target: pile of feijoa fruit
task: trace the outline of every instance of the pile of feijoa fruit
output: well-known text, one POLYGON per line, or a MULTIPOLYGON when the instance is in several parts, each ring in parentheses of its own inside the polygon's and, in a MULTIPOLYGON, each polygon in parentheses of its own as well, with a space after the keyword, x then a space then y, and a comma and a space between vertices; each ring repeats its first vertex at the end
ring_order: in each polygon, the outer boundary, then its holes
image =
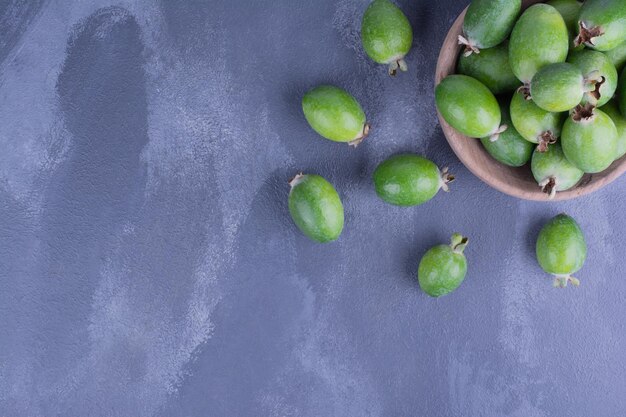
MULTIPOLYGON (((467 136, 480 138, 488 152, 500 162, 510 166, 522 166, 531 161, 531 168, 538 182, 549 194, 575 186, 585 172, 599 172, 626 153, 626 74, 622 75, 621 102, 609 101, 617 90, 617 68, 626 62, 626 0, 588 0, 583 7, 575 0, 551 0, 551 5, 541 4, 530 7, 520 18, 521 0, 473 0, 465 19, 464 34, 458 40, 465 47, 458 64, 460 74, 447 77, 437 86, 435 94, 438 109, 448 123, 467 136)), ((441 190, 447 191, 453 176, 424 156, 406 153, 391 156, 379 164, 373 173, 373 190, 384 202, 401 207, 417 206, 428 202, 441 190)), ((311 240, 322 243, 338 240, 344 226, 344 211, 340 196, 332 184, 320 175, 300 173, 290 180, 289 210, 295 224, 311 240)), ((327 140, 357 146, 370 134, 370 125, 360 104, 348 91, 332 85, 321 85, 307 92, 302 99, 303 113, 310 127, 327 140)), ((361 29, 362 47, 373 61, 387 66, 390 76, 407 70, 405 58, 413 43, 412 27, 403 12, 389 0, 373 0, 363 15, 361 29)), ((561 213, 546 224, 539 234, 536 249, 537 260, 545 271, 555 276, 555 286, 578 285, 578 280, 570 275, 582 268, 588 249, 581 229, 573 218, 561 213)), ((429 296, 440 297, 458 288, 468 271, 464 251, 469 239, 455 232, 450 244, 435 246, 426 252, 419 263, 417 274, 420 286, 429 296)))
POLYGON ((572 188, 587 174, 600 173, 626 154, 626 44, 626 0, 552 0, 532 5, 522 12, 522 0, 474 0, 468 8, 463 24, 463 34, 457 39, 463 47, 458 60, 457 73, 446 77, 436 88, 436 105, 444 120, 456 130, 467 136, 480 139, 486 150, 494 159, 507 166, 518 167, 528 164, 539 187, 551 198, 558 192, 572 188))

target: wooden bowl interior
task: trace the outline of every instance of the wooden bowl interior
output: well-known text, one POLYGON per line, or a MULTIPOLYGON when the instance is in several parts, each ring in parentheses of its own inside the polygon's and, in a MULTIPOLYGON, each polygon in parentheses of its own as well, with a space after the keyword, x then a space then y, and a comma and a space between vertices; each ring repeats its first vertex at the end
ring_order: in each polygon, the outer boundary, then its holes
MULTIPOLYGON (((553 200, 549 200, 539 187, 533 177, 528 165, 520 168, 512 168, 500 163, 491 157, 484 148, 479 140, 462 135, 444 121, 438 111, 438 116, 445 136, 456 155, 469 170, 487 184, 500 191, 509 195, 523 199, 539 201, 553 201, 566 200, 586 195, 603 187, 616 179, 626 171, 626 156, 615 162, 607 169, 601 173, 585 175, 578 185, 567 191, 558 192, 553 200)), ((458 44, 457 39, 458 35, 462 34, 462 24, 467 9, 465 9, 453 24, 445 39, 439 55, 435 79, 435 85, 439 84, 443 78, 456 72, 456 65, 461 48, 458 44)), ((541 1, 537 0, 523 0, 524 8, 541 1)))

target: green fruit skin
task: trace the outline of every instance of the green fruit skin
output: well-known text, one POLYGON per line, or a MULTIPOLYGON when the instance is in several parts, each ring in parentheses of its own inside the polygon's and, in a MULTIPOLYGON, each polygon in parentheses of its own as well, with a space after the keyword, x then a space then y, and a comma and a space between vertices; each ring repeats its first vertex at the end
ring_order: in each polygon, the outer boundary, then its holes
POLYGON ((463 28, 464 35, 472 44, 481 49, 493 47, 503 42, 510 33, 521 10, 521 0, 473 0, 470 5, 464 19, 463 28))
POLYGON ((524 139, 517 131, 514 127, 510 118, 508 106, 501 104, 502 123, 508 126, 506 130, 500 134, 497 140, 493 142, 487 137, 481 139, 482 144, 490 155, 499 162, 508 166, 517 167, 525 165, 530 159, 535 145, 524 139))
POLYGON ((582 4, 582 3, 576 0, 552 0, 547 2, 547 4, 555 8, 560 13, 563 18, 567 28, 570 49, 580 49, 578 48, 574 48, 573 44, 573 40, 578 31, 578 18, 582 4))
POLYGON ((563 112, 571 109, 577 106, 583 98, 584 92, 584 78, 582 72, 577 66, 567 63, 556 63, 545 66, 536 73, 531 82, 530 89, 532 100, 540 107, 545 110, 552 112, 563 112))
POLYGON ((365 114, 356 99, 344 90, 337 87, 327 85, 323 85, 315 88, 306 93, 302 101, 302 106, 305 117, 312 128, 319 134, 327 139, 338 142, 349 142, 356 139, 362 135, 366 120, 365 114))
POLYGON ((553 7, 546 4, 536 4, 526 9, 516 24, 512 32, 509 44, 509 59, 512 70, 519 80, 525 83, 529 83, 536 72, 544 66, 553 63, 564 62, 567 57, 569 46, 567 28, 563 19, 558 11, 553 7))
POLYGON ((460 286, 464 279, 467 271, 467 262, 465 256, 461 253, 456 253, 449 245, 439 245, 428 250, 421 260, 418 269, 418 278, 421 289, 427 294, 433 297, 437 297, 442 296, 451 292, 460 286))
POLYGON ((616 68, 619 72, 624 68, 624 64, 626 64, 626 41, 625 41, 619 45, 615 48, 604 52, 616 68))
POLYGON ((435 93, 436 106, 446 122, 464 135, 477 138, 485 137, 492 134, 499 128, 501 116, 498 102, 489 89, 476 79, 463 75, 456 74, 447 76, 436 88, 435 93))
POLYGON ((604 111, 611 119, 614 123, 617 129, 618 136, 617 149, 615 159, 619 159, 626 154, 626 118, 620 112, 615 101, 611 99, 611 101, 602 107, 602 111, 604 111))
POLYGON ((618 96, 619 102, 618 102, 620 110, 622 115, 626 117, 626 68, 624 68, 621 74, 618 89, 618 96))
POLYGON ((300 178, 296 178, 292 183, 293 185, 289 195, 289 211, 296 225, 306 236, 315 241, 322 243, 333 241, 339 237, 342 231, 344 223, 344 212, 342 203, 338 194, 333 186, 321 176, 315 175, 305 175, 300 178))
POLYGON ((522 93, 517 92, 513 96, 510 107, 510 114, 512 122, 515 128, 523 138, 532 143, 538 143, 540 135, 545 132, 551 132, 555 137, 559 137, 561 134, 562 118, 561 114, 549 112, 540 108, 531 100, 526 100, 522 93))
MULTIPOLYGON (((581 70, 583 75, 587 76, 594 71, 599 71, 601 76, 605 77, 605 81, 600 88, 600 98, 596 104, 597 108, 603 106, 614 96, 618 83, 618 74, 614 65, 606 55, 600 52, 591 50, 584 50, 571 52, 568 58, 568 62, 575 65, 581 70)), ((582 102, 584 104, 590 101, 589 93, 585 93, 582 102)))
POLYGON ((580 169, 587 173, 596 173, 608 168, 615 159, 617 152, 617 130, 615 125, 608 115, 598 109, 593 110, 595 117, 591 120, 583 120, 579 122, 574 121, 570 115, 566 121, 563 127, 561 139, 561 144, 565 155, 569 161, 580 169))
POLYGON ((536 245, 536 254, 538 262, 544 271, 550 274, 561 276, 567 276, 580 270, 585 262, 587 253, 587 246, 582 232, 576 221, 572 218, 564 214, 560 214, 555 217, 546 224, 542 229, 539 234, 536 245))
POLYGON ((585 173, 572 164, 565 156, 559 143, 555 143, 549 147, 546 152, 542 152, 534 151, 531 163, 531 171, 538 184, 549 178, 556 178, 556 191, 563 191, 571 188, 578 183, 585 173))
POLYGON ((397 206, 414 206, 427 202, 435 196, 441 187, 441 174, 437 166, 429 160, 414 154, 400 154, 392 157, 382 162, 374 171, 373 178, 376 192, 383 201, 397 206))
POLYGON ((509 64, 508 46, 507 42, 489 49, 482 49, 479 54, 473 54, 466 56, 463 53, 459 58, 457 72, 475 78, 486 86, 494 95, 510 92, 519 87, 520 83, 516 76, 513 73, 509 64))
POLYGON ((579 17, 579 21, 585 23, 588 28, 592 28, 599 25, 605 34, 592 39, 593 44, 587 42, 586 46, 599 51, 607 51, 618 47, 626 38, 626 2, 623 0, 586 0, 583 5, 579 17))
POLYGON ((411 26, 408 20, 402 11, 396 6, 388 0, 374 0, 367 9, 362 19, 361 34, 363 46, 369 57, 377 63, 388 64, 403 58, 410 50, 413 40, 413 34, 411 26))

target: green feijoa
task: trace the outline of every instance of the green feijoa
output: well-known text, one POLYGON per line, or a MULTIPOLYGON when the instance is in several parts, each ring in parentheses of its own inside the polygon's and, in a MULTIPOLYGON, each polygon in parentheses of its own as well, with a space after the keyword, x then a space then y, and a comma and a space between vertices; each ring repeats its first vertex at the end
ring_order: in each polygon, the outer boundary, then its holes
POLYGON ((536 245, 536 254, 538 262, 542 269, 555 277, 554 284, 555 287, 565 287, 569 281, 576 286, 579 286, 579 281, 571 275, 580 270, 584 264, 587 254, 587 247, 584 236, 580 227, 573 218, 565 214, 559 214, 548 222, 541 230, 538 237, 536 245))
POLYGON ((594 103, 598 107, 605 105, 613 96, 617 88, 618 80, 618 74, 614 65, 606 55, 600 52, 591 50, 584 50, 571 52, 567 60, 578 67, 589 81, 589 83, 586 89, 591 91, 586 92, 583 99, 582 104, 589 102, 594 103))
POLYGON ((501 117, 499 105, 495 97, 487 87, 474 78, 464 75, 454 74, 446 77, 436 86, 435 94, 436 106, 442 116, 447 123, 464 135, 476 138, 491 136, 496 136, 501 132, 500 121, 501 117))
POLYGON ((354 97, 344 90, 334 86, 323 85, 315 88, 306 93, 302 101, 302 106, 305 117, 312 128, 320 135, 327 139, 338 142, 347 142, 353 146, 357 146, 367 135, 369 131, 369 125, 366 121, 366 117, 361 107, 354 97))
POLYGON ((492 93, 497 94, 505 93, 513 91, 521 84, 512 71, 509 64, 508 49, 508 42, 494 47, 481 50, 479 54, 461 55, 458 62, 458 72, 475 78, 489 88, 492 93))
POLYGON ((459 37, 459 44, 465 45, 465 54, 480 53, 481 50, 493 47, 503 42, 510 33, 521 10, 521 0, 473 0, 470 5, 464 18, 463 27, 463 35, 459 37))
POLYGON ((435 297, 439 297, 447 294, 457 289, 464 280, 467 270, 467 261, 463 252, 468 242, 468 238, 464 237, 459 234, 453 234, 450 245, 438 245, 428 250, 421 259, 418 269, 418 279, 421 289, 430 296, 435 297))
POLYGON ((585 173, 572 164, 565 156, 559 143, 558 142, 550 146, 546 152, 541 152, 535 151, 532 156, 531 167, 532 174, 544 193, 548 195, 551 200, 554 197, 557 191, 564 191, 569 189, 578 183, 585 173))
POLYGON ((626 68, 624 68, 621 74, 619 83, 618 88, 618 96, 619 102, 618 102, 620 110, 622 115, 626 117, 626 68))
POLYGON ((597 173, 609 167, 614 160, 617 153, 618 136, 616 127, 611 118, 602 111, 588 104, 583 106, 578 106, 567 119, 562 129, 561 142, 564 153, 568 160, 580 169, 587 173, 597 173))
POLYGON ((574 42, 575 45, 584 44, 589 47, 601 51, 607 51, 618 47, 626 38, 626 1, 622 0, 586 0, 583 5, 580 12, 578 34, 574 42))
POLYGON ((547 4, 555 8, 562 16, 567 27, 570 49, 574 49, 573 42, 574 38, 578 32, 578 17, 582 4, 582 3, 576 0, 552 0, 547 2, 547 4))
POLYGON ((399 8, 388 0, 374 0, 366 10, 362 20, 361 29, 362 44, 369 57, 377 63, 389 65, 389 75, 395 75, 398 69, 407 72, 407 66, 404 58, 411 48, 413 37, 412 28, 407 18, 399 8))
POLYGON ((298 174, 289 182, 291 189, 289 195, 289 210, 293 220, 298 227, 306 236, 315 241, 322 243, 333 241, 337 239, 342 231, 344 223, 344 212, 342 203, 338 194, 333 186, 321 176, 298 174))
POLYGON ((615 48, 604 52, 616 68, 619 72, 624 68, 624 64, 626 64, 626 41, 625 41, 619 45, 615 48))
POLYGON ((537 71, 548 64, 566 61, 569 47, 567 29, 563 18, 555 8, 546 4, 536 4, 526 9, 517 22, 511 34, 509 45, 509 61, 512 69, 517 78, 524 83, 528 84, 537 71))
POLYGON ((541 108, 547 111, 554 112, 562 112, 567 111, 577 106, 582 100, 585 90, 585 83, 583 75, 580 69, 575 65, 563 62, 561 63, 550 64, 540 69, 532 79, 530 86, 530 93, 533 101, 541 108))
POLYGON ((611 99, 607 104, 603 106, 601 110, 607 114, 615 124, 618 133, 617 150, 615 158, 616 160, 621 158, 622 156, 626 155, 626 117, 623 116, 619 110, 615 101, 611 99))
POLYGON ((512 124, 509 113, 508 105, 501 105, 502 123, 508 126, 506 130, 500 134, 498 138, 494 141, 489 138, 482 138, 481 141, 488 153, 496 160, 508 166, 517 167, 522 166, 529 161, 533 152, 534 144, 524 139, 517 131, 512 124))
POLYGON ((526 99, 524 93, 520 91, 515 93, 511 101, 510 110, 510 116, 514 127, 524 139, 530 142, 538 144, 539 151, 545 151, 549 145, 555 143, 561 134, 562 118, 562 114, 549 112, 540 108, 531 100, 526 99))
POLYGON ((441 188, 448 192, 448 183, 454 180, 454 176, 450 175, 445 167, 441 172, 432 161, 414 154, 401 154, 389 158, 378 165, 373 175, 373 180, 376 192, 381 199, 390 204, 401 206, 415 206, 426 202, 433 198, 441 188))

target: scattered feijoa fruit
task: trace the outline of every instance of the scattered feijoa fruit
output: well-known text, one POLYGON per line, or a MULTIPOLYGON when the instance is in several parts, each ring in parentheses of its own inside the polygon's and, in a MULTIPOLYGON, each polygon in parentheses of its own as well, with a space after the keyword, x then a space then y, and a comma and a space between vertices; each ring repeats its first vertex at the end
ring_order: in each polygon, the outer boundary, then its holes
POLYGON ((595 104, 596 107, 602 107, 614 96, 618 83, 618 73, 614 65, 606 55, 600 52, 591 50, 582 50, 580 51, 573 51, 568 58, 568 62, 577 66, 585 76, 588 83, 586 92, 581 103, 581 104, 590 103, 595 104))
POLYGON ((602 78, 599 71, 595 71, 585 77, 578 66, 565 62, 546 65, 540 69, 532 79, 530 86, 530 95, 535 104, 544 110, 557 113, 570 110, 580 104, 586 94, 590 94, 590 98, 593 99, 593 104, 597 103, 600 96, 595 85, 602 82, 602 78))
POLYGON ((557 193, 555 192, 568 190, 577 184, 585 173, 572 164, 565 156, 562 150, 561 145, 557 142, 549 147, 546 152, 541 152, 535 151, 532 156, 531 167, 532 174, 544 193, 546 193, 551 200, 557 193))
POLYGON ((459 234, 453 234, 450 245, 439 245, 429 249, 421 259, 418 269, 418 279, 421 289, 427 294, 433 297, 439 297, 447 294, 457 289, 464 280, 467 270, 467 261, 463 251, 468 243, 468 239, 459 234))
POLYGON ((510 107, 510 114, 513 125, 523 138, 532 143, 536 143, 540 152, 547 150, 549 145, 555 143, 561 134, 561 128, 563 121, 562 115, 558 113, 553 113, 542 109, 536 105, 533 101, 526 98, 524 92, 518 91, 513 96, 510 107))
POLYGON ((521 10, 521 0, 473 0, 468 8, 463 24, 463 35, 459 37, 459 44, 465 45, 465 55, 469 55, 473 53, 479 54, 481 50, 493 47, 503 42, 510 33, 521 10))
POLYGON ((341 234, 344 224, 344 209, 339 196, 332 184, 319 175, 311 175, 297 174, 289 183, 291 187, 288 200, 289 210, 293 220, 300 230, 308 237, 317 242, 323 243, 336 240, 341 234))
POLYGON ((360 105, 355 98, 343 89, 328 85, 323 85, 315 88, 306 93, 302 101, 302 106, 305 117, 312 128, 319 134, 328 140, 339 142, 346 142, 353 146, 357 146, 369 133, 369 125, 366 120, 366 116, 360 105))
POLYGON ((609 51, 619 46, 626 38, 626 1, 622 0, 586 0, 581 9, 578 20, 579 24, 578 35, 574 41, 575 45, 583 44, 588 47, 600 51, 609 51))
POLYGON ((373 175, 373 180, 377 195, 384 201, 391 204, 401 206, 413 206, 425 203, 433 198, 440 189, 448 191, 448 183, 454 180, 453 176, 448 173, 445 167, 441 172, 435 163, 420 156, 412 154, 401 154, 389 158, 378 165, 373 175))
POLYGON ((411 48, 413 37, 411 25, 402 11, 389 0, 374 0, 366 10, 362 20, 361 29, 362 44, 368 56, 377 63, 389 65, 389 75, 395 75, 398 70, 407 71, 407 66, 404 58, 411 48))
POLYGON ((541 230, 538 237, 536 245, 536 255, 539 264, 545 272, 551 274, 555 277, 554 284, 555 287, 565 287, 570 281, 574 286, 579 286, 579 280, 571 276, 581 269, 586 259, 587 253, 587 246, 582 231, 576 221, 571 217, 565 214, 560 214, 555 217, 546 224, 541 230))
POLYGON ((479 54, 473 54, 467 55, 463 54, 459 57, 457 71, 461 74, 467 75, 476 79, 481 82, 495 95, 511 92, 520 86, 520 82, 512 71, 509 62, 508 43, 506 42, 492 48, 482 49, 479 54))

